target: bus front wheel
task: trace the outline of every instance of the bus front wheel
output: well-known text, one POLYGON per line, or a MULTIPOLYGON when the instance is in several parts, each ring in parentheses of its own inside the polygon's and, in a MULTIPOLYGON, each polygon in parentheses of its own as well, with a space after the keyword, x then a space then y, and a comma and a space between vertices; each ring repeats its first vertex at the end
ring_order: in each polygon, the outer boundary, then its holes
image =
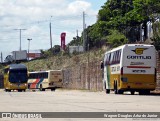
POLYGON ((110 89, 106 89, 106 83, 104 81, 104 87, 106 94, 109 94, 110 93, 110 89))

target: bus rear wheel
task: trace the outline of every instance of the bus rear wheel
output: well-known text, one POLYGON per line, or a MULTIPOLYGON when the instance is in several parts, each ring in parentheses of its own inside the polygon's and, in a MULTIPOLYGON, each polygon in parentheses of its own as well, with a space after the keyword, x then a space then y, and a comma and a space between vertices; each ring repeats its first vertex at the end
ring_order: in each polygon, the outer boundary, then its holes
POLYGON ((110 89, 106 89, 106 94, 110 94, 110 89))
POLYGON ((135 91, 131 91, 131 95, 134 95, 135 91))
POLYGON ((20 90, 19 88, 18 92, 22 92, 21 88, 20 90))
POLYGON ((51 91, 55 91, 55 88, 51 88, 51 91))
POLYGON ((141 90, 140 92, 139 90, 139 95, 149 95, 150 94, 150 90, 141 90))

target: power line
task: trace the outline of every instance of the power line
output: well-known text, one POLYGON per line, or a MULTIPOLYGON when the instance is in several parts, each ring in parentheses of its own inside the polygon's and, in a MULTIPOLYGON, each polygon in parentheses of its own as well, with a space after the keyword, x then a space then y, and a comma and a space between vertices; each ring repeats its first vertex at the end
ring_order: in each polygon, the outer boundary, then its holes
MULTIPOLYGON (((48 19, 44 20, 40 20, 33 22, 21 24, 14 25, 16 24, 12 25, 4 25, 0 26, 2 28, 7 28, 11 27, 20 26, 28 25, 37 24, 46 23, 50 21, 64 21, 72 19, 72 20, 75 19, 83 17, 80 15, 76 15, 74 16, 70 16, 60 17, 60 18, 52 16, 54 19, 50 20, 48 19)), ((90 15, 90 17, 93 16, 97 16, 95 15, 90 15)), ((87 16, 88 16, 88 15, 87 14, 87 16)))

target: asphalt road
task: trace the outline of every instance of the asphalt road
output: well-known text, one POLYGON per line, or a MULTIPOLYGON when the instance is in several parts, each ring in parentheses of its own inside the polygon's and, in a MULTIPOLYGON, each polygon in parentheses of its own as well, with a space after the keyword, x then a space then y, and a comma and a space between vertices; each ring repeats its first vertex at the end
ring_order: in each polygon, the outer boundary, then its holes
MULTIPOLYGON (((82 91, 70 90, 57 90, 54 92, 48 91, 50 90, 43 92, 38 91, 32 92, 33 91, 19 92, 5 92, 2 90, 0 90, 0 112, 23 112, 21 113, 28 112, 95 112, 93 115, 96 115, 96 112, 109 112, 113 112, 114 115, 117 112, 160 112, 160 95, 143 95, 134 94, 136 95, 131 95, 128 93, 121 95, 110 94, 106 95, 105 92, 92 92, 81 90, 82 91)), ((160 120, 160 119, 156 118, 143 118, 145 119, 139 118, 111 118, 77 118, 49 118, 47 119, 30 119, 29 120, 40 121, 46 120, 47 121, 55 121, 53 120, 60 121, 84 121, 82 120, 89 121, 117 121, 121 120, 125 121, 136 120, 151 120, 149 121, 156 120, 160 120)), ((0 121, 19 121, 23 119, 19 118, 10 119, 8 118, 0 118, 0 121)), ((58 115, 66 115, 62 113, 61 113, 58 115)), ((29 119, 24 119, 22 120, 28 120, 29 119)), ((90 115, 89 113, 85 115, 90 115)))

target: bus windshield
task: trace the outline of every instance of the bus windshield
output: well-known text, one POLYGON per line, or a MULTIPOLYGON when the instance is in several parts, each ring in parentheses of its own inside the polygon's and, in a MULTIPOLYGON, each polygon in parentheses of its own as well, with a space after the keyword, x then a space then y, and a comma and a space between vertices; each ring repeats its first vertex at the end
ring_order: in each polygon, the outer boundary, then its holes
POLYGON ((10 70, 9 77, 9 81, 12 83, 26 83, 28 79, 27 74, 27 70, 10 70))

